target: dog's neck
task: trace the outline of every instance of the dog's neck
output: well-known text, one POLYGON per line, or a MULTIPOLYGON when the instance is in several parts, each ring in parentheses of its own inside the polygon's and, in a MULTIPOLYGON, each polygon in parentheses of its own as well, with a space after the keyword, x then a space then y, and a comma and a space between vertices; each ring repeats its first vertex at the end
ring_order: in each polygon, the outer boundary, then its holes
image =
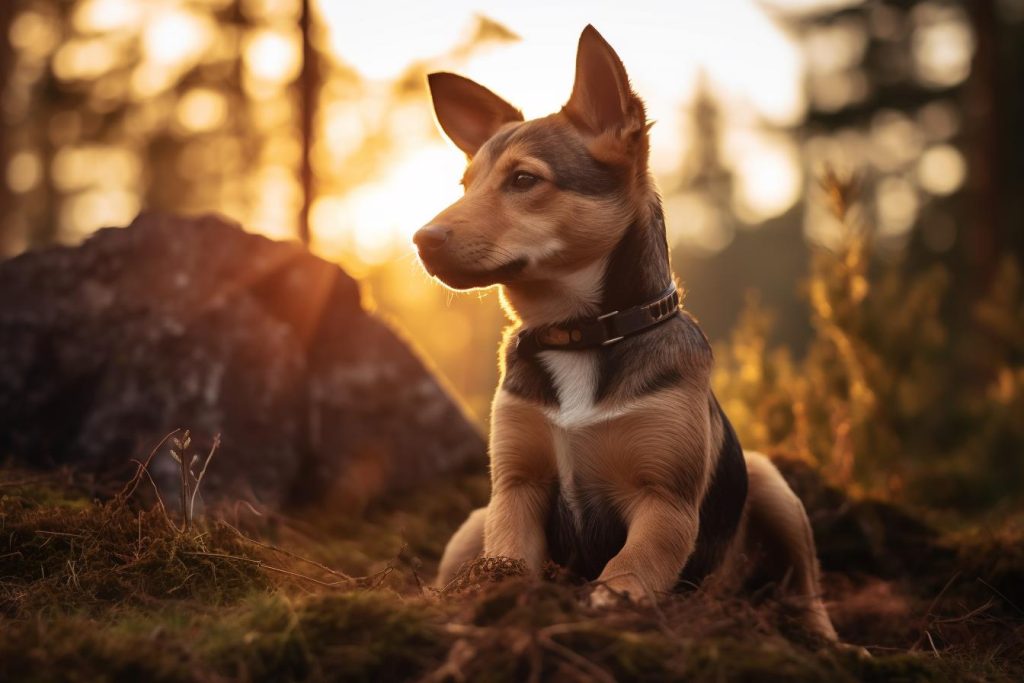
POLYGON ((502 286, 502 302, 510 316, 528 328, 627 309, 657 298, 672 281, 661 203, 654 199, 648 210, 626 228, 619 242, 610 254, 566 274, 548 279, 502 286))

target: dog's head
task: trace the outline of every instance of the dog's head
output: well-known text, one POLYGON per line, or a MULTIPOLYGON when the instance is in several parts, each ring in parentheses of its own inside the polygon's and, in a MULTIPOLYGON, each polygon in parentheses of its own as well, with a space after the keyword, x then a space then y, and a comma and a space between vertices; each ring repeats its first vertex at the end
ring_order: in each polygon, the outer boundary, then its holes
POLYGON ((559 113, 525 122, 520 111, 478 83, 450 73, 431 73, 429 83, 437 120, 445 133, 467 156, 469 162, 463 177, 464 196, 439 214, 413 237, 426 270, 449 286, 457 289, 548 280, 587 266, 610 253, 628 226, 648 205, 648 129, 643 103, 631 89, 625 69, 615 52, 591 25, 580 36, 572 95, 559 113))

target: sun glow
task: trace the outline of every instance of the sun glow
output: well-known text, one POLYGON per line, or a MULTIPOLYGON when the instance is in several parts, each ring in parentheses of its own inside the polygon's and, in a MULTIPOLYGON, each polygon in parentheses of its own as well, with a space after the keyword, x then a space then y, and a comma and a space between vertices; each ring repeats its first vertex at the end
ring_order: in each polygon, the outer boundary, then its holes
POLYGON ((445 146, 436 143, 422 146, 393 162, 384 176, 377 181, 363 185, 343 196, 329 196, 318 199, 312 210, 313 232, 316 238, 315 249, 336 259, 353 255, 363 264, 379 263, 407 251, 413 233, 433 216, 458 198, 463 193, 458 183, 464 164, 459 155, 445 146))
MULTIPOLYGON (((457 71, 488 86, 534 118, 557 110, 567 98, 572 85, 576 39, 583 25, 594 23, 627 64, 634 86, 646 101, 653 128, 652 167, 657 177, 669 178, 678 171, 688 147, 687 118, 703 74, 723 108, 725 132, 738 143, 724 149, 738 170, 735 208, 751 225, 782 212, 794 204, 804 181, 795 150, 762 131, 762 121, 789 126, 802 118, 806 105, 801 83, 802 65, 799 49, 753 0, 725 0, 715 3, 671 3, 643 0, 627 4, 522 2, 512 5, 484 0, 458 0, 438 5, 398 1, 371 3, 356 11, 344 3, 320 3, 320 11, 328 28, 329 44, 341 62, 354 68, 374 89, 372 84, 409 76, 409 69, 457 71), (517 41, 491 41, 470 51, 463 48, 479 15, 496 20, 521 38, 517 41)), ((314 229, 317 245, 327 255, 352 254, 346 265, 379 263, 408 248, 407 237, 459 194, 456 184, 463 162, 460 152, 440 145, 425 91, 410 102, 404 123, 393 128, 403 143, 376 173, 342 195, 329 192, 316 202, 314 229)), ((325 128, 329 146, 351 152, 355 141, 331 121, 360 121, 359 130, 367 135, 367 117, 354 114, 352 105, 327 103, 325 128)), ((725 237, 702 236, 706 244, 727 244, 725 237)), ((358 105, 370 112, 375 106, 365 101, 358 105)))

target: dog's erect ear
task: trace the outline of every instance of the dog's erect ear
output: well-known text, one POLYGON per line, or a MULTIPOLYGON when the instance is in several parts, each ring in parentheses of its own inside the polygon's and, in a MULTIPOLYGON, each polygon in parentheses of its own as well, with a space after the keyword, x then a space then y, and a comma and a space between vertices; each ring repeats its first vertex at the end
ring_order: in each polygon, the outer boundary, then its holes
POLYGON ((607 131, 619 131, 645 126, 645 115, 642 101, 632 92, 624 66, 616 53, 592 25, 588 25, 581 34, 578 46, 575 79, 571 96, 563 110, 576 125, 594 136, 607 131))
POLYGON ((522 113, 503 99, 486 88, 471 80, 451 73, 439 72, 428 75, 428 82, 438 123, 449 138, 469 157, 474 156, 481 146, 502 126, 510 122, 523 121, 522 113))

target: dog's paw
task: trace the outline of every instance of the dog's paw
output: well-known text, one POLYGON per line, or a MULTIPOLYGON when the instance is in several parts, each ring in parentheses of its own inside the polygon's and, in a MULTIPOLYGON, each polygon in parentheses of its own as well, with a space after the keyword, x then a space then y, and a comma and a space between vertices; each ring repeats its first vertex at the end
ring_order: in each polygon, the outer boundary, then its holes
POLYGON ((864 647, 839 641, 834 643, 833 647, 840 652, 851 655, 861 661, 873 659, 873 657, 869 651, 864 647))
POLYGON ((599 585, 588 595, 587 602, 591 608, 602 609, 611 607, 620 603, 623 599, 621 596, 614 593, 604 585, 599 585))
POLYGON ((646 604, 649 600, 649 595, 640 582, 630 578, 615 579, 599 584, 589 595, 588 602, 591 607, 598 608, 606 608, 621 604, 625 602, 637 604, 646 604))

